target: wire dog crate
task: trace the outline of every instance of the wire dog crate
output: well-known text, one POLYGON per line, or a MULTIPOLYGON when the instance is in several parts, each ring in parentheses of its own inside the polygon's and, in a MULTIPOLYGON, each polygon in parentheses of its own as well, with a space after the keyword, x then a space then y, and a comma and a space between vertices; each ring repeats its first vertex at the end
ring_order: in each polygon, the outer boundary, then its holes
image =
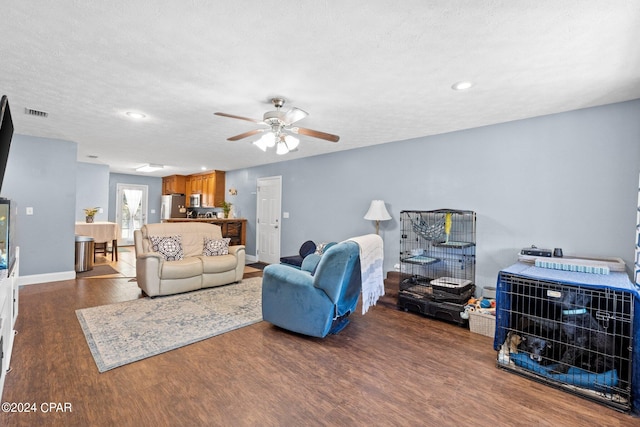
POLYGON ((459 316, 464 310, 464 303, 475 293, 475 233, 476 217, 474 212, 462 210, 441 209, 428 211, 401 211, 400 267, 403 278, 400 284, 398 299, 398 306, 406 310, 416 311, 426 315, 463 324, 467 322, 459 316))
POLYGON ((498 315, 502 320, 498 322, 496 335, 505 338, 498 355, 498 366, 538 381, 596 401, 619 410, 627 411, 631 409, 634 297, 631 293, 607 287, 595 287, 536 279, 516 274, 501 272, 499 276, 498 315))

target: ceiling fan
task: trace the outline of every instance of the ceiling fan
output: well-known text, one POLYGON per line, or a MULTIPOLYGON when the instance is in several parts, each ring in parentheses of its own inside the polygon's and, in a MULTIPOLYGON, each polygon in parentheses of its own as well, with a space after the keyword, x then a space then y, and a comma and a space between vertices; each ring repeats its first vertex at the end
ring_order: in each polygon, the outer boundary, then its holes
POLYGON ((276 146, 276 154, 285 154, 296 149, 299 144, 299 140, 290 134, 303 135, 335 142, 339 142, 339 136, 302 127, 292 126, 293 124, 306 117, 308 113, 298 108, 294 107, 284 113, 281 109, 286 101, 282 98, 272 98, 271 101, 277 110, 264 113, 262 121, 245 117, 219 112, 214 113, 215 115, 248 121, 258 124, 266 126, 265 128, 252 130, 226 139, 230 141, 235 141, 262 133, 262 137, 253 143, 264 152, 268 148, 276 146))

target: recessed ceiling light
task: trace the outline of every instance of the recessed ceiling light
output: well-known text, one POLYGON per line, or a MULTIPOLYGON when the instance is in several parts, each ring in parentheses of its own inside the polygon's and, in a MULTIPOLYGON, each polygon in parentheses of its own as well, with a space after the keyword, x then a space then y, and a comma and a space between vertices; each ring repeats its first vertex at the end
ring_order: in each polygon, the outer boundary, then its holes
POLYGON ((207 169, 207 167, 206 166, 202 166, 201 169, 202 171, 206 171, 207 169))
POLYGON ((126 112, 125 114, 130 117, 136 119, 142 119, 146 117, 146 115, 142 113, 136 112, 126 112))
POLYGON ((136 169, 137 172, 152 172, 163 169, 164 165, 154 164, 146 164, 137 168, 136 169))
POLYGON ((451 86, 452 89, 458 91, 462 90, 466 90, 470 88, 474 85, 473 82, 469 81, 459 81, 461 82, 457 82, 451 86))

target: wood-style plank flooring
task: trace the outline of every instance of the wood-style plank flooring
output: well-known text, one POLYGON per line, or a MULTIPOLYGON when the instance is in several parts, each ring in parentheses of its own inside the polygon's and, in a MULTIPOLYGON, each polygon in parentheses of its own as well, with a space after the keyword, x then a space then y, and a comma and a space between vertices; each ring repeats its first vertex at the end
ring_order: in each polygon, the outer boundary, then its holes
POLYGON ((640 419, 496 368, 491 339, 455 325, 398 310, 380 303, 365 315, 353 314, 351 324, 339 334, 321 340, 289 333, 263 322, 99 374, 75 314, 75 309, 139 298, 132 252, 124 252, 113 266, 122 274, 27 286, 21 289, 16 341, 2 402, 36 403, 37 413, 0 413, 0 426, 413 426, 583 426, 639 426, 640 419), (72 408, 66 412, 42 412, 42 403, 60 403, 59 409, 72 408))

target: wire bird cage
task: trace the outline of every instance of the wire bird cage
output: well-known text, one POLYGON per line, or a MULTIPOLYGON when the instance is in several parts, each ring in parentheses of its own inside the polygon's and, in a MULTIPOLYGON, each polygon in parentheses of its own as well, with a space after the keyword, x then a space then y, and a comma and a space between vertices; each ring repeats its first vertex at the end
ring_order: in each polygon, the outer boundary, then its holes
POLYGON ((466 325, 466 319, 460 318, 460 313, 464 310, 462 305, 475 291, 475 213, 471 211, 441 209, 429 211, 401 211, 400 267, 403 278, 400 283, 398 306, 402 308, 466 325))
POLYGON ((476 218, 475 213, 470 211, 440 209, 431 211, 401 211, 401 228, 400 257, 402 273, 406 273, 419 281, 428 283, 432 280, 446 277, 475 282, 475 231, 476 218))

